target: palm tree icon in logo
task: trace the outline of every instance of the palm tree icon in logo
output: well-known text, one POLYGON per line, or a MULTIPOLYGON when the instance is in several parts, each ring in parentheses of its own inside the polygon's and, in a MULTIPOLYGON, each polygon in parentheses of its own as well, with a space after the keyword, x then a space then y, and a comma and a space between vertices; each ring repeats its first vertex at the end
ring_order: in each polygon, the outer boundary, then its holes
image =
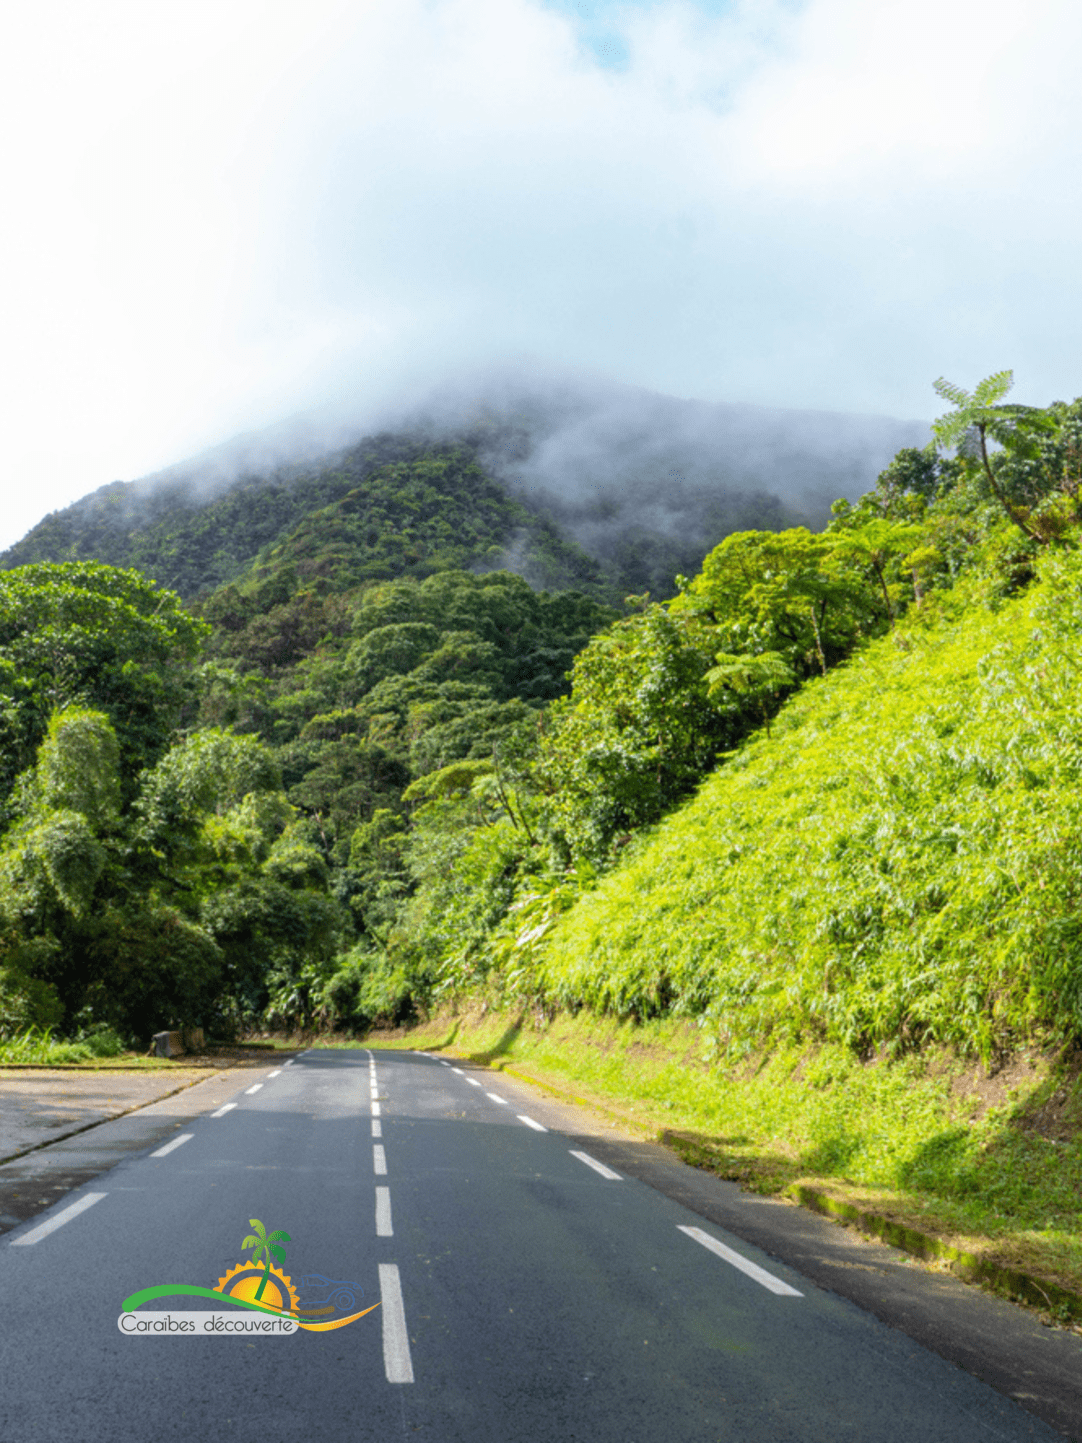
POLYGON ((279 1244, 293 1241, 288 1233, 278 1230, 268 1235, 262 1222, 256 1218, 248 1220, 255 1233, 247 1235, 242 1244, 242 1249, 253 1248, 252 1259, 253 1263, 258 1263, 261 1257, 264 1261, 265 1273, 255 1294, 255 1301, 259 1302, 270 1278, 272 1257, 281 1265, 285 1260, 285 1249, 279 1244))

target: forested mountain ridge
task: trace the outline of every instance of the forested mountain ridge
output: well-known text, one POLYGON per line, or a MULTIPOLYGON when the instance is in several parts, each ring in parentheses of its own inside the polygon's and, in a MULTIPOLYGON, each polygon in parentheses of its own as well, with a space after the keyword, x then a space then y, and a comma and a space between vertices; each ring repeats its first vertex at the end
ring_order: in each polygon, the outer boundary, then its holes
POLYGON ((361 439, 342 444, 343 428, 303 426, 250 434, 152 477, 107 485, 44 520, 0 557, 0 569, 42 561, 92 560, 136 568, 189 599, 239 578, 265 549, 281 546, 316 513, 377 488, 388 467, 414 467, 425 457, 459 456, 474 467, 478 501, 491 506, 493 486, 501 489, 505 506, 468 559, 462 546, 452 562, 435 556, 436 564, 507 567, 539 586, 601 588, 613 601, 630 592, 670 595, 675 574, 696 569, 703 554, 731 531, 823 523, 836 496, 860 494, 898 447, 926 440, 926 427, 885 418, 819 414, 687 402, 611 385, 537 382, 484 384, 475 395, 436 395, 361 439), (595 571, 558 550, 557 539, 576 545, 597 563, 595 571))
POLYGON ((266 475, 240 477, 223 493, 204 500, 183 481, 153 486, 117 482, 48 517, 0 558, 5 569, 36 562, 91 560, 139 570, 189 599, 242 576, 266 556, 272 568, 284 557, 297 563, 301 580, 325 588, 461 566, 491 567, 513 549, 524 566, 555 585, 574 582, 596 589, 604 585, 600 567, 572 544, 560 540, 551 524, 515 500, 478 463, 470 440, 439 446, 419 437, 380 435, 313 466, 280 468, 266 475))

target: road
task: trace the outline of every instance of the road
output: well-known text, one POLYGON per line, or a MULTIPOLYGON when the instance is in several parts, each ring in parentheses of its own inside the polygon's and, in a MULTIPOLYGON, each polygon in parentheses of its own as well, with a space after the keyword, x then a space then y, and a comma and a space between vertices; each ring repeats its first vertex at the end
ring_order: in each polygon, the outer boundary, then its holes
MULTIPOLYGON (((327 1049, 240 1079, 236 1095, 153 1149, 126 1158, 0 1240, 0 1443, 102 1443, 139 1438, 204 1440, 427 1439, 435 1443, 646 1443, 797 1443, 957 1443, 1061 1439, 1065 1436, 933 1351, 604 1159, 532 1114, 524 1088, 425 1054, 327 1049), (380 1304, 343 1328, 283 1336, 123 1336, 117 1324, 125 1297, 156 1284, 214 1286, 250 1258, 241 1245, 254 1220, 287 1234, 285 1274, 310 1280, 299 1298, 323 1322, 380 1304), (332 1312, 320 1289, 353 1283, 356 1302, 332 1312)), ((178 1295, 138 1306, 160 1320, 219 1304, 178 1295)))

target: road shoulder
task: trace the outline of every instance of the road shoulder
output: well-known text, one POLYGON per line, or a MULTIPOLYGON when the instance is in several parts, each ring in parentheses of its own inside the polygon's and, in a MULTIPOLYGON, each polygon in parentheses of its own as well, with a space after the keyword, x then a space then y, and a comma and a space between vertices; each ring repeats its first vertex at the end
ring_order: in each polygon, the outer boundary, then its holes
POLYGON ((645 1138, 583 1100, 562 1100, 549 1085, 532 1081, 518 1070, 486 1068, 457 1057, 455 1063, 481 1077, 499 1075, 501 1090, 515 1093, 524 1110, 547 1127, 589 1147, 594 1156, 620 1172, 646 1183, 703 1218, 794 1268, 818 1286, 848 1300, 996 1389, 1072 1439, 1082 1439, 1082 1339, 1075 1331, 1044 1325, 1034 1312, 1019 1307, 839 1223, 782 1198, 760 1196, 682 1161, 663 1145, 645 1138))

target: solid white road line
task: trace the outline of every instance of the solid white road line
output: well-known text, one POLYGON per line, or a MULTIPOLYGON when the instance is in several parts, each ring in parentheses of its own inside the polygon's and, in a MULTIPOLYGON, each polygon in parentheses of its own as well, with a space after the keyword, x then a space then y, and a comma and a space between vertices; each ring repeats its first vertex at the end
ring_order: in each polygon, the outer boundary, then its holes
POLYGON ((268 1077, 268 1080, 278 1077, 281 1073, 281 1069, 277 1069, 271 1072, 268 1077))
POLYGON ((192 1139, 193 1134, 181 1134, 168 1143, 151 1154, 150 1156, 154 1158, 164 1157, 188 1141, 192 1139))
POLYGON ((571 1155, 591 1168, 608 1180, 622 1180, 621 1175, 614 1171, 588 1154, 582 1151, 570 1150, 571 1155))
POLYGON ((385 1374, 389 1383, 412 1383, 414 1379, 398 1265, 390 1264, 380 1264, 379 1269, 385 1374))
POLYGON ((696 1227, 678 1225, 679 1230, 773 1293, 782 1296, 803 1297, 802 1293, 700 1229, 696 1227))
POLYGON ((391 1214, 390 1189, 385 1186, 376 1186, 376 1232, 379 1237, 393 1237, 393 1230, 391 1214))
POLYGON ((104 1193, 88 1193, 39 1226, 23 1236, 12 1240, 11 1246, 34 1245, 108 1195, 104 1193))
POLYGON ((372 1100, 371 1105, 371 1115, 374 1117, 379 1117, 381 1113, 380 1103, 376 1100, 372 1100))
POLYGON ((517 1115, 519 1121, 531 1128, 540 1132, 547 1132, 548 1129, 528 1116, 522 1115, 517 1115))
POLYGON ((506 1100, 499 1096, 491 1093, 486 1093, 486 1096, 491 1100, 502 1105, 508 1105, 506 1100))
POLYGON ((473 1078, 467 1077, 466 1079, 469 1084, 480 1087, 481 1083, 473 1078))
POLYGON ((385 1151, 384 1147, 380 1144, 373 1144, 373 1159, 374 1171, 376 1175, 387 1175, 387 1167, 385 1151))
POLYGON ((245 1095, 252 1095, 262 1088, 263 1084, 262 1083, 258 1083, 246 1090, 245 1095))
POLYGON ((211 1117, 216 1118, 224 1116, 227 1112, 236 1108, 238 1104, 230 1102, 226 1104, 215 1112, 211 1114, 211 1117))
POLYGON ((381 1121, 374 1118, 371 1123, 371 1134, 373 1138, 378 1138, 382 1137, 381 1121))

